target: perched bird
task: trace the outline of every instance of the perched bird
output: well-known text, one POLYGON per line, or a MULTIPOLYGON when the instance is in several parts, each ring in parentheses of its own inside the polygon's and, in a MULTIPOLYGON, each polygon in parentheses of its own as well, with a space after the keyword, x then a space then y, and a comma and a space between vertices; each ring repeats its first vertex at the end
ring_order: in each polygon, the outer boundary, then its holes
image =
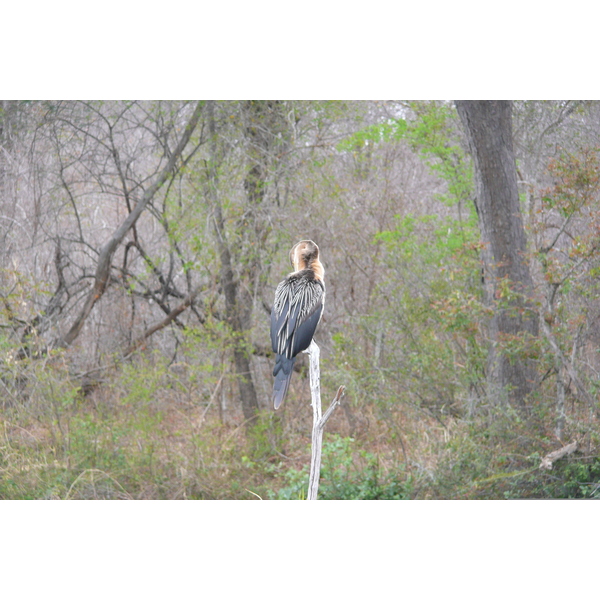
POLYGON ((273 351, 277 354, 273 375, 275 379, 272 399, 276 410, 281 405, 288 391, 296 355, 309 347, 322 314, 325 299, 324 268, 319 259, 319 248, 312 240, 302 240, 293 246, 290 252, 290 260, 294 269, 278 286, 275 293, 275 298, 271 313, 271 338, 273 351))

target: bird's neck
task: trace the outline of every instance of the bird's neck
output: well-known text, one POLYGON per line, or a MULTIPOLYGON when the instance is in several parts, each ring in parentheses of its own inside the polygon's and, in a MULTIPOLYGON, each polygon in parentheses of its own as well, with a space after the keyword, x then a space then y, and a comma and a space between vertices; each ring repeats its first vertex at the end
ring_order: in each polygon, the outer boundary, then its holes
POLYGON ((322 262, 317 258, 315 258, 309 262, 302 260, 298 262, 294 265, 295 269, 294 273, 298 273, 307 269, 315 274, 315 278, 319 280, 319 281, 323 281, 323 277, 325 277, 325 269, 322 262))
POLYGON ((323 282, 324 278, 324 268, 318 257, 316 257, 308 261, 302 258, 294 262, 295 273, 297 273, 306 269, 310 270, 315 274, 315 278, 323 282))
POLYGON ((324 268, 322 264, 318 258, 316 258, 308 268, 312 269, 314 273, 316 278, 321 281, 323 281, 324 277, 324 268))

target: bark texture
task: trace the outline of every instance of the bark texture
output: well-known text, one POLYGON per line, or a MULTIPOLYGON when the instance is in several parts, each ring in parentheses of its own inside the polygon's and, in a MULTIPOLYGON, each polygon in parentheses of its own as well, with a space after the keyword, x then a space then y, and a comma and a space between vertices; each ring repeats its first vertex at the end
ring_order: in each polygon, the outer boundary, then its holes
POLYGON ((538 336, 538 320, 533 308, 533 284, 526 252, 526 237, 520 209, 515 159, 512 138, 512 104, 507 101, 457 101, 456 106, 467 135, 474 163, 477 192, 476 204, 484 250, 483 260, 485 296, 488 303, 494 306, 494 315, 490 324, 490 336, 492 343, 488 366, 488 381, 491 398, 497 400, 506 398, 518 408, 526 407, 526 399, 536 383, 536 366, 527 353, 527 343, 538 336))

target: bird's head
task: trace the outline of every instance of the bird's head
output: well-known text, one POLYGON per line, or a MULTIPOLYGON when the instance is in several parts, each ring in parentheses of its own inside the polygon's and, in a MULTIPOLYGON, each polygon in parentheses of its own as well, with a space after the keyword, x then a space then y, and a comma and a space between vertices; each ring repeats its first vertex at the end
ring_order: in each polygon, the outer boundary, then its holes
POLYGON ((302 240, 294 245, 290 251, 290 261, 295 271, 298 271, 309 268, 313 269, 318 278, 322 279, 324 271, 319 259, 319 247, 311 240, 302 240))
POLYGON ((319 247, 311 240, 302 240, 294 245, 290 251, 290 261, 295 270, 301 270, 308 267, 311 261, 319 257, 319 247))

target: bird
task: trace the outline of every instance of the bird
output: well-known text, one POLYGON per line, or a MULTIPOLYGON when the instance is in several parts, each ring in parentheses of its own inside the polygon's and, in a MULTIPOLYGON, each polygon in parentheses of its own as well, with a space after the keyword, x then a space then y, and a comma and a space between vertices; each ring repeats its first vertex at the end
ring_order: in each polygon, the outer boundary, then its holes
POLYGON ((272 308, 270 329, 272 348, 276 355, 273 374, 275 378, 272 399, 275 410, 279 408, 287 394, 297 354, 309 347, 322 315, 325 299, 324 268, 319 258, 319 247, 311 240, 302 240, 294 245, 290 251, 290 261, 294 269, 276 288, 274 303, 272 308))

